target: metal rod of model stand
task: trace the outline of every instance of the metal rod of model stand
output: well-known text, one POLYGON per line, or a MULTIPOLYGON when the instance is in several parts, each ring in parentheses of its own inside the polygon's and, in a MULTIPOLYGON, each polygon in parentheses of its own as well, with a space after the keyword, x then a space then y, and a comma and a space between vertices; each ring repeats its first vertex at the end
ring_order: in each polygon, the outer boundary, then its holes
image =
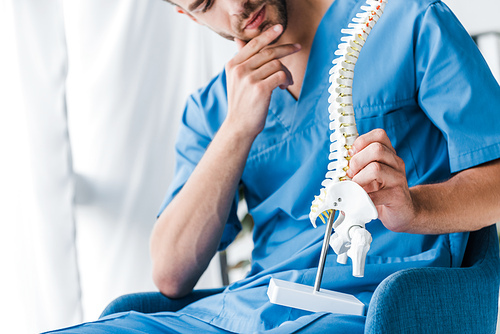
POLYGON ((321 284, 324 268, 330 240, 331 234, 333 227, 335 212, 336 212, 334 209, 330 214, 328 220, 322 247, 318 269, 316 276, 314 288, 314 292, 319 292, 321 284))

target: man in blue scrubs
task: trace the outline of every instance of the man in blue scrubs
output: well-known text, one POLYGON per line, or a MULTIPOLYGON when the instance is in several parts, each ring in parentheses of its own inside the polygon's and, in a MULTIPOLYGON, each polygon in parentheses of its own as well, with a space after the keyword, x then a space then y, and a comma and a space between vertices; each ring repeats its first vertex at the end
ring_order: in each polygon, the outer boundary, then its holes
MULTIPOLYGON (((313 286, 324 232, 323 228, 313 229, 308 219, 310 203, 318 192, 327 169, 329 151, 328 74, 342 32, 364 3, 359 0, 269 0, 265 1, 205 0, 173 0, 179 12, 237 42, 239 51, 220 74, 207 86, 191 96, 185 109, 177 144, 177 171, 153 232, 151 243, 155 282, 161 292, 170 297, 182 297, 191 291, 216 251, 227 246, 241 229, 236 215, 237 189, 241 184, 255 224, 251 271, 248 277, 229 286, 224 292, 201 300, 176 313, 159 313, 151 315, 124 313, 77 327, 75 331, 97 332, 133 328, 138 331, 162 331, 247 332, 291 333, 320 318, 332 325, 332 332, 363 332, 364 317, 309 312, 271 304, 265 294, 271 277, 313 286)), ((471 39, 448 8, 440 1, 390 0, 383 15, 371 33, 357 62, 353 88, 353 102, 360 136, 354 144, 348 175, 365 189, 377 207, 380 219, 366 224, 373 237, 363 278, 352 277, 350 265, 338 265, 333 251, 328 254, 322 288, 353 294, 367 305, 375 289, 386 276, 404 268, 432 266, 460 266, 469 231, 493 224, 500 219, 498 196, 500 189, 500 140, 498 128, 500 89, 471 39)))

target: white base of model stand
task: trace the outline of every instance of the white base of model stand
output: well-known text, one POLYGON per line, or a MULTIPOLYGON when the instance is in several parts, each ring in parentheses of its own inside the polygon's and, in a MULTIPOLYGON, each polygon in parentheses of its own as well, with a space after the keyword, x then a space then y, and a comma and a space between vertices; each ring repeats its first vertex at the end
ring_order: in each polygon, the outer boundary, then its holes
POLYGON ((272 278, 269 285, 267 293, 271 303, 305 310, 313 312, 327 312, 352 315, 364 315, 365 305, 355 297, 351 295, 323 289, 315 292, 314 287, 310 286, 276 279, 272 278))
POLYGON ((334 213, 332 212, 329 216, 324 238, 314 287, 306 285, 271 278, 268 288, 267 294, 271 303, 289 307, 301 309, 313 312, 327 312, 354 315, 364 315, 364 304, 355 297, 348 294, 322 289, 320 289, 329 243, 331 233, 334 222, 334 213))

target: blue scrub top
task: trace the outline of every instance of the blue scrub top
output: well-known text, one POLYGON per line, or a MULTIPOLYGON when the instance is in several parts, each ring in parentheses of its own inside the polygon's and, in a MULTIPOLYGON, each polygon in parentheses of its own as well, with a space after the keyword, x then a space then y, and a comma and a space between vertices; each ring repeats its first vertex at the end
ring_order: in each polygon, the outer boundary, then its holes
MULTIPOLYGON (((440 1, 390 0, 383 15, 371 33, 357 62, 353 88, 353 95, 358 131, 362 134, 376 128, 384 128, 397 152, 405 163, 409 186, 446 180, 454 173, 500 157, 499 115, 500 111, 500 89, 472 40, 449 9, 440 1)), ((311 202, 321 187, 327 168, 329 151, 328 82, 332 59, 342 36, 341 29, 346 27, 365 2, 356 0, 336 0, 326 14, 317 30, 299 99, 295 100, 286 90, 276 89, 273 93, 265 127, 252 146, 241 181, 244 186, 247 203, 255 223, 251 271, 247 278, 230 285, 223 293, 192 304, 181 312, 221 328, 239 333, 269 330, 289 320, 301 319, 282 327, 287 332, 322 315, 270 304, 265 291, 271 277, 310 285, 314 283, 325 225, 314 229, 308 219, 311 202)), ((365 276, 359 279, 352 276, 350 262, 346 265, 337 264, 335 254, 330 252, 327 259, 322 288, 353 294, 367 305, 378 284, 387 276, 404 268, 434 266, 460 266, 468 233, 444 235, 420 235, 390 232, 380 221, 373 221, 365 226, 372 233, 373 241, 366 260, 365 276)), ((186 182, 225 118, 227 109, 226 79, 223 71, 206 87, 190 97, 183 117, 177 144, 177 172, 161 210, 168 204, 186 182)), ((241 229, 236 213, 237 194, 220 245, 221 249, 227 246, 241 229)), ((363 323, 362 317, 352 321, 363 323)))

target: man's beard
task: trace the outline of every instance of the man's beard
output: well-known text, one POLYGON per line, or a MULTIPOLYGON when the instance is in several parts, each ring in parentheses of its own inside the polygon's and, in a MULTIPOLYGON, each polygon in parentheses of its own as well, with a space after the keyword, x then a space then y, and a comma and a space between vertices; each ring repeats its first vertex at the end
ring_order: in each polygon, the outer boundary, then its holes
MULTIPOLYGON (((245 41, 248 42, 249 38, 241 38, 237 36, 244 36, 244 22, 260 8, 264 5, 266 5, 266 11, 270 11, 271 8, 274 8, 276 16, 275 18, 264 21, 258 28, 260 33, 273 25, 280 24, 283 26, 283 31, 285 31, 287 24, 287 7, 286 0, 257 0, 253 2, 249 1, 245 2, 244 7, 244 11, 237 21, 233 22, 232 26, 233 30, 236 34, 236 36, 230 36, 223 33, 218 33, 223 37, 231 40, 236 37, 245 41)), ((274 43, 280 38, 278 37, 273 43, 274 43)))

